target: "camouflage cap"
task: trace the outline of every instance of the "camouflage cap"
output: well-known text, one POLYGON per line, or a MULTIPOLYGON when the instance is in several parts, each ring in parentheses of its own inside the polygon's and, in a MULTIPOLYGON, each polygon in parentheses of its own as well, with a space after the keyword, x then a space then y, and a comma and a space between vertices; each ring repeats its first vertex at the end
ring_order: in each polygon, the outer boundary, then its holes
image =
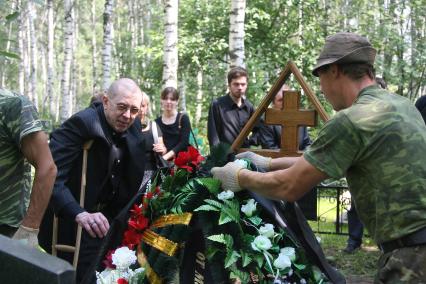
POLYGON ((317 60, 317 63, 312 72, 313 75, 318 77, 318 69, 326 65, 337 63, 366 63, 373 65, 375 60, 376 50, 372 46, 368 39, 354 33, 344 32, 339 32, 326 38, 325 44, 317 60))

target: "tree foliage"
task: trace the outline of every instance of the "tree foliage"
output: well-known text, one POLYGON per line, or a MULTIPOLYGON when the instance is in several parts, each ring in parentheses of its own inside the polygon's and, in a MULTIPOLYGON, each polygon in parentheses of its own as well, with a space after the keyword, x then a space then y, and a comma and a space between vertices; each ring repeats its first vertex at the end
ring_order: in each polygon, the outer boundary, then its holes
MULTIPOLYGON (((250 75, 248 97, 256 106, 278 76, 288 60, 294 61, 322 102, 326 103, 320 94, 318 81, 310 72, 326 36, 338 31, 352 31, 367 36, 378 51, 376 62, 376 73, 387 81, 390 90, 413 100, 426 93, 426 23, 424 10, 426 0, 401 1, 391 0, 336 0, 332 1, 300 0, 253 0, 247 2, 245 17, 245 63, 250 75)), ((200 102, 203 111, 199 122, 201 135, 205 135, 207 111, 212 98, 222 95, 226 92, 226 73, 229 67, 228 42, 231 1, 217 0, 180 0, 179 5, 178 55, 179 59, 178 85, 185 85, 186 109, 192 119, 195 115, 196 104, 200 102), (197 83, 198 74, 202 74, 202 101, 195 99, 200 87, 197 83)), ((164 30, 164 2, 159 0, 116 0, 113 21, 113 48, 111 72, 111 79, 125 76, 135 79, 152 98, 155 116, 159 114, 159 96, 162 86, 164 30)), ((27 1, 33 1, 38 16, 35 20, 38 53, 37 94, 41 103, 46 95, 45 62, 47 39, 46 1, 22 0, 20 7, 11 4, 17 1, 0 1, 0 59, 2 66, 0 76, 4 77, 4 87, 19 90, 18 67, 21 56, 18 47, 18 26, 17 19, 27 1)), ((96 27, 91 26, 91 1, 75 1, 77 34, 75 56, 77 68, 73 70, 78 85, 75 101, 75 112, 86 106, 95 87, 99 89, 102 81, 101 50, 104 1, 94 0, 96 5, 96 27), (97 67, 92 64, 92 35, 96 36, 97 52, 97 67), (92 78, 94 68, 99 78, 92 78)), ((55 94, 59 95, 64 56, 64 10, 60 2, 54 3, 55 39, 55 73, 57 78, 54 85, 55 94)), ((45 117, 49 117, 48 109, 38 107, 45 117)))

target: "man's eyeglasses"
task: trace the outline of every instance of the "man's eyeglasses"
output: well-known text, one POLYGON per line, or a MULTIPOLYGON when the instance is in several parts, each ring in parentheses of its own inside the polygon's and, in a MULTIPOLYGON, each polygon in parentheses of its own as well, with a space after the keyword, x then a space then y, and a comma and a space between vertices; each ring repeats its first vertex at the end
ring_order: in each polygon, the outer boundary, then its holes
POLYGON ((121 113, 122 114, 128 111, 129 110, 132 115, 137 115, 139 113, 140 109, 136 107, 127 105, 122 103, 117 103, 119 104, 115 104, 117 111, 121 113))

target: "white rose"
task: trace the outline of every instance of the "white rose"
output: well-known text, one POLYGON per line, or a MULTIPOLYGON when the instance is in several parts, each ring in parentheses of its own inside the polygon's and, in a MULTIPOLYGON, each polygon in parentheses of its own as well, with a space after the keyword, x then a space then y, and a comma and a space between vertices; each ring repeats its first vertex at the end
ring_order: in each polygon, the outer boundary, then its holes
POLYGON ((273 225, 268 223, 263 226, 262 225, 259 229, 259 232, 260 234, 269 238, 271 238, 273 237, 275 232, 274 231, 274 227, 273 225))
POLYGON ((234 196, 234 192, 233 192, 229 190, 224 190, 226 191, 223 191, 217 195, 217 197, 219 200, 223 200, 232 199, 234 196))
POLYGON ((271 241, 267 237, 260 235, 261 236, 257 236, 251 244, 252 248, 257 251, 262 251, 270 249, 272 246, 272 245, 271 241))
POLYGON ((132 264, 136 262, 137 258, 134 251, 131 250, 127 247, 123 247, 116 249, 114 253, 112 255, 112 262, 117 268, 118 269, 122 269, 120 270, 126 269, 132 264))
POLYGON ((247 161, 241 159, 237 159, 233 162, 246 169, 247 169, 248 165, 247 161))
POLYGON ((320 243, 321 243, 322 240, 321 239, 319 236, 316 236, 316 238, 319 244, 320 243))
POLYGON ((256 209, 256 204, 257 204, 254 199, 250 199, 246 204, 241 206, 241 210, 247 217, 251 217, 252 216, 256 209))
POLYGON ((287 255, 290 259, 291 261, 295 261, 296 257, 295 249, 292 247, 285 247, 280 250, 280 254, 282 254, 287 255))
POLYGON ((287 255, 280 253, 277 259, 274 260, 273 265, 277 268, 282 270, 288 268, 286 267, 291 267, 291 261, 290 259, 287 255))

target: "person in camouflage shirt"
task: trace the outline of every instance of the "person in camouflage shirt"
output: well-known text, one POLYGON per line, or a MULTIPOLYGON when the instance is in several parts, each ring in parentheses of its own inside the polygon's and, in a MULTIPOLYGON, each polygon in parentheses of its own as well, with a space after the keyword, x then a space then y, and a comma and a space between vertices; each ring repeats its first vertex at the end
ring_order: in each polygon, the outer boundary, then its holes
POLYGON ((49 149, 47 136, 42 130, 41 123, 34 107, 27 97, 18 95, 5 89, 0 89, 0 233, 7 236, 22 240, 32 247, 38 247, 37 235, 41 220, 50 198, 56 174, 56 168, 49 149), (31 169, 30 164, 35 167, 35 176, 32 188, 31 186, 31 169))
POLYGON ((312 74, 319 77, 322 92, 338 113, 324 125, 317 138, 302 157, 289 157, 274 159, 263 157, 250 152, 239 154, 236 158, 250 158, 258 167, 270 172, 264 173, 254 172, 244 169, 237 163, 232 162, 220 168, 212 168, 212 174, 223 182, 221 187, 235 191, 245 188, 273 199, 295 201, 321 181, 330 177, 337 178, 346 177, 360 218, 383 253, 379 261, 375 283, 426 283, 426 158, 423 154, 426 150, 426 127, 421 116, 408 99, 392 94, 378 86, 375 81, 374 62, 376 51, 366 38, 352 33, 338 33, 327 38, 312 74))

